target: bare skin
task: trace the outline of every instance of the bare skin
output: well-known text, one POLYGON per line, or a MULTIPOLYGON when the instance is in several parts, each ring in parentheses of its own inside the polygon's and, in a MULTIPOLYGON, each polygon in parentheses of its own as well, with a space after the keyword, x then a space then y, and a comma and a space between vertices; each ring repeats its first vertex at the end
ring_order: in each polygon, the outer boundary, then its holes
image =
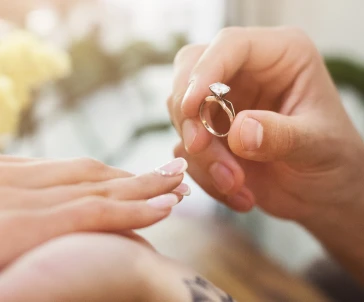
MULTIPOLYGON (((248 211, 256 204, 268 213, 277 217, 296 221, 311 231, 344 266, 359 280, 364 284, 364 229, 362 221, 364 216, 364 191, 362 185, 364 177, 364 144, 344 110, 338 93, 325 67, 323 60, 313 44, 305 34, 295 28, 226 28, 220 32, 210 45, 190 45, 181 50, 175 60, 175 75, 173 92, 168 101, 170 116, 183 141, 175 149, 175 155, 185 157, 189 163, 189 173, 208 193, 237 211, 248 211), (208 87, 214 82, 223 82, 232 88, 226 98, 233 103, 237 116, 231 127, 227 140, 215 137, 205 130, 198 116, 199 106, 210 93, 208 87)), ((213 118, 217 125, 227 118, 222 110, 213 118)))
POLYGON ((36 248, 22 257, 7 269, 0 277, 0 300, 10 302, 30 301, 45 302, 49 301, 60 302, 70 302, 87 301, 92 302, 115 301, 139 301, 158 302, 166 301, 186 302, 203 301, 220 302, 233 302, 233 299, 187 268, 156 253, 143 239, 128 231, 122 235, 110 234, 81 233, 60 237, 36 248))
MULTIPOLYGON (((187 167, 186 161, 180 158, 158 168, 154 172, 136 176, 124 171, 110 167, 91 159, 58 160, 21 158, 5 156, 0 156, 0 235, 1 239, 0 262, 0 300, 9 302, 32 301, 121 301, 151 301, 151 296, 157 301, 193 301, 192 291, 184 281, 196 278, 195 273, 157 254, 150 244, 131 230, 149 226, 168 216, 173 206, 189 193, 189 187, 182 183, 183 173, 187 167), (156 273, 164 283, 155 284, 156 273), (160 284, 169 285, 167 290, 160 284)), ((215 299, 217 294, 226 295, 212 286, 213 293, 202 287, 204 294, 215 299)))
MULTIPOLYGON (((222 31, 211 45, 190 46, 182 50, 176 58, 176 74, 173 94, 169 101, 169 109, 176 128, 184 140, 176 149, 176 155, 185 157, 189 163, 189 173, 210 194, 238 211, 248 211, 256 204, 272 215, 296 221, 311 231, 344 266, 364 285, 364 244, 362 219, 364 215, 363 166, 363 143, 344 111, 337 92, 316 49, 303 33, 295 29, 254 29, 230 28, 222 31), (228 99, 233 102, 238 115, 233 124, 227 141, 212 137, 203 127, 198 118, 198 107, 209 93, 208 85, 219 81, 233 87, 228 99), (192 88, 186 89, 192 78, 192 88)), ((66 195, 65 199, 39 203, 35 197, 30 207, 25 200, 12 210, 10 205, 15 203, 4 202, 3 222, 14 221, 9 225, 3 224, 4 247, 15 245, 2 255, 4 269, 0 275, 0 300, 12 302, 24 301, 121 301, 193 301, 202 294, 206 301, 231 301, 231 297, 219 291, 191 271, 156 254, 145 241, 129 230, 149 225, 167 216, 173 204, 159 203, 158 208, 145 200, 157 195, 175 191, 182 180, 180 173, 165 180, 159 175, 144 197, 135 198, 147 182, 135 182, 136 177, 129 175, 129 197, 124 201, 119 185, 120 172, 90 173, 80 176, 78 171, 55 169, 57 177, 38 177, 46 184, 37 187, 35 175, 44 175, 34 170, 26 178, 18 180, 21 175, 11 157, 8 163, 3 163, 10 171, 0 175, 6 185, 24 190, 43 190, 67 188, 51 196, 66 195), (96 203, 91 189, 82 195, 89 182, 94 183, 99 190, 96 203), (7 233, 14 226, 17 237, 7 233), (158 184, 162 186, 162 190, 153 191, 158 184), (69 186, 75 186, 76 196, 69 186), (99 232, 75 234, 81 232, 99 232)), ((214 119, 219 122, 224 116, 217 115, 214 119)))
POLYGON ((60 236, 77 232, 119 232, 148 226, 168 216, 172 207, 180 201, 188 188, 185 184, 181 184, 187 164, 184 159, 178 159, 155 172, 137 176, 90 159, 58 160, 28 159, 0 156, 0 235, 1 239, 0 260, 0 268, 6 267, 23 254, 37 246, 47 241, 60 236), (166 168, 171 175, 166 177, 160 174, 166 168))

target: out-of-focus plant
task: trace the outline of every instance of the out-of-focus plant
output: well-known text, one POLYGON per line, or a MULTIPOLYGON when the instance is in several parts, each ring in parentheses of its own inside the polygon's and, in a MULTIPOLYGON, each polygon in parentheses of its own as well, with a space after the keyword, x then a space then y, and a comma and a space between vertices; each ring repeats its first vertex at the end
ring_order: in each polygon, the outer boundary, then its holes
POLYGON ((64 100, 70 107, 84 97, 96 91, 106 85, 111 85, 131 77, 142 69, 149 65, 160 64, 167 64, 172 63, 174 57, 178 50, 187 43, 185 35, 177 34, 171 37, 171 43, 168 49, 162 50, 149 42, 141 40, 135 40, 124 46, 120 50, 113 53, 109 53, 104 50, 99 43, 98 31, 96 30, 81 40, 75 42, 70 46, 69 51, 73 67, 73 71, 70 77, 60 81, 58 86, 64 97, 64 100))
MULTIPOLYGON (((178 50, 188 42, 185 35, 177 33, 170 37, 170 43, 163 48, 150 42, 142 40, 132 40, 130 43, 111 53, 105 50, 100 43, 98 26, 95 26, 95 30, 88 35, 78 40, 71 42, 67 51, 72 67, 72 73, 68 76, 57 81, 55 87, 60 94, 62 102, 59 104, 64 108, 70 109, 80 103, 88 96, 106 86, 117 84, 126 79, 131 78, 148 65, 165 64, 171 64, 178 50)), ((31 135, 37 129, 39 121, 36 117, 34 110, 34 106, 30 106, 23 111, 21 121, 18 131, 18 136, 22 137, 31 135)), ((168 130, 171 125, 169 122, 159 122, 141 126, 131 135, 131 140, 137 140, 144 135, 152 132, 156 132, 168 130)), ((92 132, 92 127, 88 130, 92 132)))
POLYGON ((14 134, 17 130, 20 115, 22 111, 27 109, 30 104, 32 93, 37 90, 46 83, 63 77, 69 74, 71 69, 70 59, 66 53, 53 47, 38 39, 30 33, 21 30, 8 33, 0 42, 0 138, 14 134))
MULTIPOLYGON (((70 108, 76 105, 87 96, 95 92, 105 86, 117 84, 126 79, 131 78, 143 69, 149 65, 171 64, 176 54, 181 47, 187 44, 187 40, 185 35, 176 33, 170 37, 170 44, 166 47, 162 49, 156 45, 147 41, 141 40, 134 40, 113 53, 109 53, 103 49, 99 42, 99 34, 97 30, 82 39, 71 44, 69 51, 72 63, 73 71, 70 77, 63 79, 58 82, 58 90, 63 96, 63 103, 62 104, 70 108)), ((135 128, 128 141, 128 149, 123 143, 110 154, 105 155, 103 159, 106 163, 113 164, 119 158, 125 156, 131 145, 145 135, 152 133, 170 130, 171 122, 152 122, 148 124, 139 126, 135 128)), ((92 139, 87 140, 93 142, 97 141, 102 145, 102 140, 95 134, 92 139)), ((92 132, 91 127, 87 130, 92 132)))
POLYGON ((351 88, 355 90, 360 96, 360 100, 364 103, 364 65, 351 59, 342 57, 327 57, 325 60, 326 65, 333 79, 337 85, 343 87, 343 86, 351 88))

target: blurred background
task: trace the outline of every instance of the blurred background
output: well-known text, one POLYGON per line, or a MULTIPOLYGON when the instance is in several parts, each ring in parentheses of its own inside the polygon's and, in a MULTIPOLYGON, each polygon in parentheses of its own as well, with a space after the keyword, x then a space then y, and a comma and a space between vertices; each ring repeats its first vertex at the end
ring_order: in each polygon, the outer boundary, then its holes
MULTIPOLYGON (((56 0, 0 0, 0 42, 5 41, 10 33, 18 29, 24 29, 58 50, 62 50, 70 62, 69 71, 31 90, 30 99, 21 109, 21 116, 14 132, 2 145, 2 152, 25 156, 46 157, 70 157, 89 156, 134 173, 140 173, 148 171, 172 158, 173 147, 178 141, 178 136, 170 124, 165 103, 170 92, 173 74, 172 63, 175 53, 186 43, 208 43, 222 27, 231 25, 254 26, 294 25, 302 28, 309 34, 325 57, 330 71, 340 90, 344 104, 359 131, 364 135, 364 118, 362 101, 364 97, 364 40, 362 36, 364 4, 362 0, 269 0, 173 0, 76 0, 72 1, 56 0)), ((173 215, 186 223, 193 218, 202 222, 216 219, 240 232, 248 233, 257 245, 282 266, 294 272, 302 271, 315 259, 323 255, 323 251, 313 238, 293 223, 280 221, 264 215, 258 210, 246 215, 238 215, 219 205, 201 190, 187 175, 186 182, 192 186, 192 195, 175 208, 173 215)), ((171 221, 142 232, 165 253, 175 257, 175 233, 181 235, 171 221)))

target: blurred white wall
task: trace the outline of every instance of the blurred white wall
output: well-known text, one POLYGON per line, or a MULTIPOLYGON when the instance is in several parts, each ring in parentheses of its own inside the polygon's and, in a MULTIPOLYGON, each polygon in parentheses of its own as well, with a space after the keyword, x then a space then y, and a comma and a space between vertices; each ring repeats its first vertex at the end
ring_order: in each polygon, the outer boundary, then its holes
POLYGON ((233 20, 240 20, 240 25, 259 26, 267 26, 288 25, 297 26, 305 30, 313 40, 321 51, 326 54, 337 53, 349 54, 358 58, 364 59, 364 40, 363 36, 364 16, 364 2, 361 0, 307 0, 303 1, 299 0, 235 0, 239 3, 240 9, 240 17, 235 16, 233 20))

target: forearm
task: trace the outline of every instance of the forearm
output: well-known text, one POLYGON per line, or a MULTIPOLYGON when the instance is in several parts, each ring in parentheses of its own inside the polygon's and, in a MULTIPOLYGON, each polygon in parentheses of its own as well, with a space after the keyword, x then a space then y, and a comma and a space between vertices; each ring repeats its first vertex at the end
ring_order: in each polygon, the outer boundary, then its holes
POLYGON ((321 214, 300 223, 317 238, 334 258, 364 286, 364 198, 353 204, 342 204, 333 208, 328 208, 321 214))
POLYGON ((77 302, 88 301, 97 302, 101 301, 150 302, 172 301, 177 302, 195 302, 199 301, 214 302, 232 302, 233 300, 230 296, 224 293, 189 269, 158 254, 144 244, 138 243, 131 239, 119 236, 102 234, 82 234, 66 236, 52 241, 35 250, 19 260, 0 276, 0 301, 18 302, 23 301, 44 301, 77 302))

